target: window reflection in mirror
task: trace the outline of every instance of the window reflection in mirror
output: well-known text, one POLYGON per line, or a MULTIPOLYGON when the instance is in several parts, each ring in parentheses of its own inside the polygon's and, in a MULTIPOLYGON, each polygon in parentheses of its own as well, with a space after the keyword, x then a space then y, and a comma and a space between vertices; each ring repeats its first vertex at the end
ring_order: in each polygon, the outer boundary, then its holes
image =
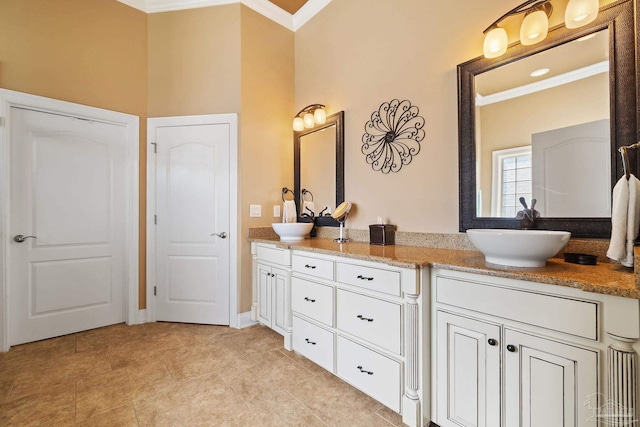
POLYGON ((605 29, 589 36, 578 39, 475 76, 477 209, 477 217, 513 217, 520 208, 518 197, 537 198, 536 208, 545 217, 610 217, 611 177, 609 67, 609 30, 605 29), (531 76, 536 70, 550 70, 542 75, 531 76))
POLYGON ((307 189, 311 194, 301 195, 304 201, 313 201, 316 217, 324 209, 324 214, 331 213, 335 208, 336 192, 336 124, 305 135, 300 138, 300 189, 307 189))

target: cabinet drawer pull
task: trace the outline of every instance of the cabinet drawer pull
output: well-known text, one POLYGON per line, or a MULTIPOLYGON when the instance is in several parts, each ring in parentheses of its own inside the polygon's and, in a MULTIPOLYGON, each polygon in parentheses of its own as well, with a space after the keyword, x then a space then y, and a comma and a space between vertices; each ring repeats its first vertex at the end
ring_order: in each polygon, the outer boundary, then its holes
POLYGON ((315 299, 311 299, 307 297, 305 297, 304 300, 310 302, 314 303, 316 301, 315 299))
POLYGON ((371 281, 375 279, 372 277, 367 277, 362 275, 358 275, 357 277, 358 279, 371 281))
POLYGON ((373 372, 371 371, 364 370, 362 366, 357 366, 357 368, 361 373, 365 373, 369 375, 373 375, 373 372))
POLYGON ((374 319, 372 318, 367 318, 362 315, 357 315, 357 318, 364 321, 373 322, 374 319))
POLYGON ((511 345, 507 345, 507 349, 508 351, 514 353, 512 352, 516 352, 516 348, 515 346, 510 344, 511 345))
POLYGON ((316 342, 311 341, 307 338, 305 338, 306 343, 313 345, 316 345, 316 342))
POLYGON ((306 264, 305 267, 306 268, 310 269, 314 269, 317 267, 314 265, 310 265, 306 264))
POLYGON ((488 344, 491 346, 496 346, 497 344, 497 340, 496 340, 492 338, 488 340, 488 344))

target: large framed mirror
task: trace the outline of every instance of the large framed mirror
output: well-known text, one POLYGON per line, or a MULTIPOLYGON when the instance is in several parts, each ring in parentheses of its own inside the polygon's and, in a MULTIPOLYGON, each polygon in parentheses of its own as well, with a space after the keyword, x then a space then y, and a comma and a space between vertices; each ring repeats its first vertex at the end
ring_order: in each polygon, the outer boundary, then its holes
MULTIPOLYGON (((546 40, 533 46, 512 45, 504 56, 493 59, 481 57, 458 65, 460 224, 460 232, 472 228, 520 228, 520 222, 514 218, 521 208, 518 198, 537 199, 536 209, 542 214, 536 228, 569 231, 576 237, 609 238, 611 230, 611 194, 613 186, 624 172, 618 147, 638 141, 637 127, 634 21, 633 0, 623 0, 602 7, 596 20, 584 27, 570 30, 563 25, 550 30, 546 40), (545 76, 530 76, 533 71, 549 69, 545 76)), ((638 155, 629 150, 632 173, 638 174, 638 155)))
POLYGON ((298 216, 298 221, 308 221, 309 217, 303 218, 304 210, 307 210, 305 202, 311 202, 316 225, 321 226, 339 226, 338 222, 334 219, 330 215, 337 206, 344 201, 344 110, 326 117, 325 123, 299 132, 294 132, 294 194, 298 216))

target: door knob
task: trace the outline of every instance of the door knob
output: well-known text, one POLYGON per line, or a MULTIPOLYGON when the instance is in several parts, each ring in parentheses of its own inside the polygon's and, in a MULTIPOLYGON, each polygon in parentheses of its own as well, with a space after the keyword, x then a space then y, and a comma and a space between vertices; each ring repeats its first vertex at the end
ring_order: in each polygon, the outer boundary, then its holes
POLYGON ((37 239, 37 237, 35 236, 26 236, 19 234, 15 236, 14 236, 13 240, 16 242, 21 243, 30 238, 37 239))
POLYGON ((222 233, 217 234, 219 233, 212 233, 211 236, 216 236, 221 238, 224 239, 227 237, 227 233, 225 232, 220 232, 222 233))
POLYGON ((496 346, 497 344, 497 340, 496 340, 492 338, 490 339, 488 339, 488 344, 491 346, 496 346))
POLYGON ((517 350, 515 346, 510 344, 511 345, 507 345, 507 350, 510 352, 516 352, 517 350))

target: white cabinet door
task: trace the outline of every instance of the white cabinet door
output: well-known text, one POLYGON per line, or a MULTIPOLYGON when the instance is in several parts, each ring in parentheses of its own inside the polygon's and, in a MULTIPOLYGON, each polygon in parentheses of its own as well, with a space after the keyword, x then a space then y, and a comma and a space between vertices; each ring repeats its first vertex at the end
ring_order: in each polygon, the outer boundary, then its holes
POLYGON ((589 424, 588 419, 594 414, 584 402, 597 395, 598 356, 597 352, 514 331, 505 328, 504 344, 505 390, 505 418, 507 426, 535 427, 540 426, 551 427, 584 426, 589 424))
POLYGON ((289 322, 289 310, 286 308, 290 306, 289 301, 289 295, 290 293, 288 284, 289 282, 288 275, 286 271, 274 268, 272 270, 272 295, 273 299, 272 304, 273 316, 272 320, 273 322, 272 327, 283 335, 286 331, 289 322))
POLYGON ((271 327, 272 323, 272 294, 271 277, 272 271, 271 267, 259 263, 257 264, 258 274, 258 299, 257 297, 258 305, 258 320, 266 326, 271 327))
POLYGON ((434 421, 442 427, 453 426, 457 427, 462 426, 495 427, 500 425, 500 326, 498 325, 444 312, 438 311, 436 315, 436 412, 434 421))

